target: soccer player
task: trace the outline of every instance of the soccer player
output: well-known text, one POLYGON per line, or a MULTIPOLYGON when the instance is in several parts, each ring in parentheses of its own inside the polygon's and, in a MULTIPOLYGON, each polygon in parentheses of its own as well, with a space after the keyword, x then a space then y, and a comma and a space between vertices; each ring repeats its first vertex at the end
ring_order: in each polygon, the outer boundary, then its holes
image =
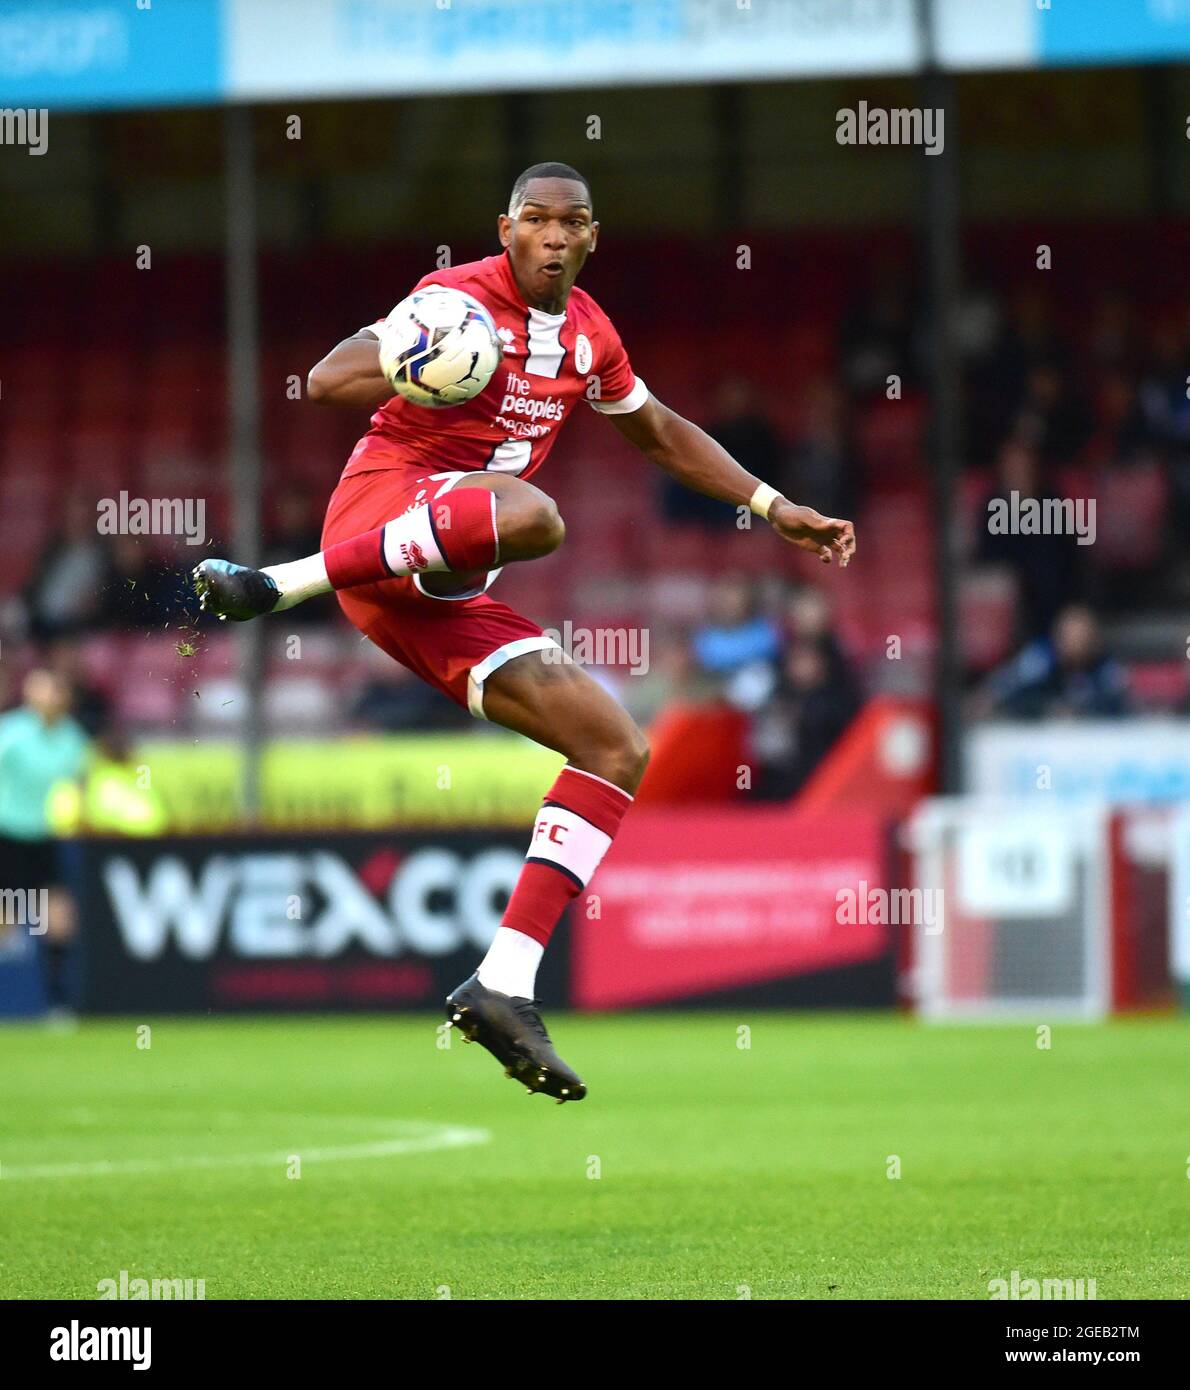
POLYGON ((474 296, 490 311, 504 346, 502 361, 485 390, 457 408, 429 410, 395 396, 378 363, 378 321, 337 345, 309 374, 311 400, 374 413, 330 498, 319 553, 256 571, 213 558, 195 568, 195 583, 204 608, 236 621, 284 610, 333 588, 348 619, 376 645, 479 718, 496 722, 565 755, 568 762, 544 797, 523 868, 491 946, 475 973, 447 997, 447 1016, 469 1041, 478 1041, 527 1087, 564 1101, 584 1098, 587 1087, 553 1049, 534 997, 537 965, 566 904, 583 890, 609 847, 645 771, 649 750, 644 736, 623 708, 577 665, 542 653, 556 645, 539 627, 486 592, 504 565, 543 557, 561 545, 565 529, 554 500, 528 480, 544 462, 567 415, 585 399, 662 470, 701 493, 752 509, 785 541, 845 566, 856 548, 853 525, 791 502, 743 468, 700 428, 663 406, 635 374, 609 317, 574 283, 599 237, 588 183, 574 168, 545 162, 521 173, 497 225, 502 254, 428 274, 416 286, 452 285, 474 296))

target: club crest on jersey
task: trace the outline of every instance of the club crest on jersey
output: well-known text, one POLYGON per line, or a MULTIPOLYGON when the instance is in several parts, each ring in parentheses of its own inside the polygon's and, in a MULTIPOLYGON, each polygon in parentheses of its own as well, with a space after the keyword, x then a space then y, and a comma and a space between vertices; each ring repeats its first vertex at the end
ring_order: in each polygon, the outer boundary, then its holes
POLYGON ((497 335, 503 343, 503 349, 504 353, 515 353, 516 351, 514 340, 515 336, 514 331, 510 328, 503 326, 497 328, 497 335))
POLYGON ((588 372, 592 364, 592 345, 585 334, 579 332, 575 341, 575 369, 580 375, 588 372))

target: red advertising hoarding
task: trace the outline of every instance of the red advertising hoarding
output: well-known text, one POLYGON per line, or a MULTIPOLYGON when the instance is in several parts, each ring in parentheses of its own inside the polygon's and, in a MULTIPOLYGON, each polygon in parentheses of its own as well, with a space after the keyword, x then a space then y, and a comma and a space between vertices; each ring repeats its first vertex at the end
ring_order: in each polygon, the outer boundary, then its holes
POLYGON ((888 887, 885 823, 875 815, 839 813, 809 817, 785 809, 663 810, 642 806, 625 819, 612 851, 572 911, 572 1000, 578 1007, 600 1009, 659 1003, 875 960, 890 949, 890 931, 881 914, 866 910, 870 890, 888 887))

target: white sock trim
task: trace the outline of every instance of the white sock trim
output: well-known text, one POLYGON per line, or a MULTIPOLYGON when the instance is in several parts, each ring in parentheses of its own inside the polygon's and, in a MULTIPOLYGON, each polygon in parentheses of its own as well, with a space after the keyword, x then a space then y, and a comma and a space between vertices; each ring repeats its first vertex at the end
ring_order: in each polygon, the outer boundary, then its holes
POLYGON ((528 862, 545 862, 557 867, 586 887, 612 842, 612 838, 575 812, 563 806, 551 804, 543 807, 536 818, 526 858, 528 862))
POLYGON ((536 973, 545 949, 538 941, 515 929, 501 926, 497 930, 488 951, 477 972, 480 983, 485 987, 512 996, 534 998, 536 973))
POLYGON ((311 597, 332 591, 332 586, 328 577, 325 560, 321 551, 311 555, 277 565, 265 567, 262 572, 272 578, 281 595, 273 611, 278 612, 286 610, 311 597))
POLYGON ((382 543, 384 558, 394 576, 407 576, 415 572, 446 571, 448 566, 437 542, 430 515, 431 503, 425 503, 411 511, 390 520, 384 525, 382 543))
POLYGON ((564 770, 584 776, 601 783, 622 795, 630 802, 634 801, 634 796, 610 781, 590 772, 567 763, 564 770))

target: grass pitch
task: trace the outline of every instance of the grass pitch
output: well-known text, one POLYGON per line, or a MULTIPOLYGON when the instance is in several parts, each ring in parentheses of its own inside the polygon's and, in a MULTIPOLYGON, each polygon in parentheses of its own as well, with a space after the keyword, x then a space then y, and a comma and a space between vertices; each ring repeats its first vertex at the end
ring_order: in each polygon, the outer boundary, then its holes
POLYGON ((587 1101, 562 1107, 517 1088, 479 1046, 439 1049, 435 1018, 151 1021, 151 1048, 137 1048, 139 1021, 89 1022, 66 1034, 20 1024, 0 1028, 0 1297, 94 1297, 101 1279, 204 1279, 206 1298, 987 1298, 991 1278, 1095 1278, 1099 1298, 1187 1297, 1190 1129, 1189 1023, 1183 1019, 1054 1026, 1051 1048, 1040 1050, 1031 1026, 934 1028, 895 1018, 745 1013, 550 1019, 561 1050, 592 1087, 587 1101), (750 1048, 739 1047, 741 1023, 751 1028, 750 1048))

